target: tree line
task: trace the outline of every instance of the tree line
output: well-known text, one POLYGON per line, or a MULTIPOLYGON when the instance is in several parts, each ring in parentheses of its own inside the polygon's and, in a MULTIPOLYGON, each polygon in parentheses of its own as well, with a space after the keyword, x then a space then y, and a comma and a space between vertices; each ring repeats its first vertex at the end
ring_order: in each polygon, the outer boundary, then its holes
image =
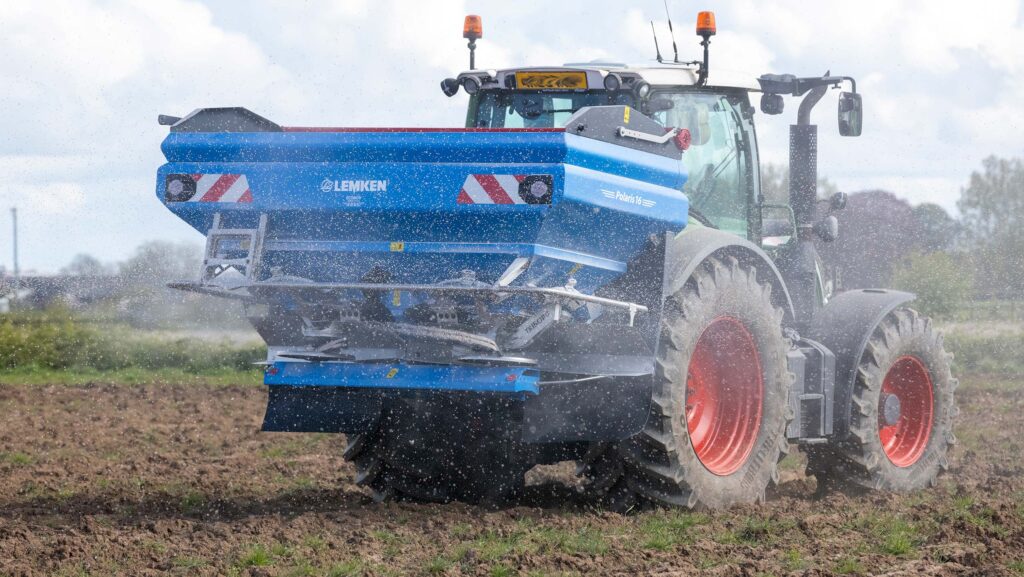
POLYGON ((889 192, 878 190, 851 193, 846 209, 836 213, 841 227, 837 241, 819 246, 823 259, 837 274, 843 289, 879 287, 901 288, 918 294, 918 307, 933 315, 948 315, 969 301, 1020 300, 1024 294, 1024 159, 989 157, 983 161, 981 168, 972 173, 957 202, 959 215, 955 218, 939 205, 928 202, 913 206, 889 192))

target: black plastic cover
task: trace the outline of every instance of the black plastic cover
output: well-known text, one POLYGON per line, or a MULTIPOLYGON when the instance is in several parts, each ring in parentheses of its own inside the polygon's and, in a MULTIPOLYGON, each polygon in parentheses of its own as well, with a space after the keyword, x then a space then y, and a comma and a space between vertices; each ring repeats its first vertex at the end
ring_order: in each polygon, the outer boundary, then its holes
POLYGON ((171 132, 281 132, 282 128, 277 124, 242 107, 226 107, 224 108, 205 108, 194 111, 171 126, 171 132))
POLYGON ((580 108, 568 121, 565 130, 569 133, 679 160, 682 160, 682 152, 672 139, 661 144, 620 136, 618 130, 622 127, 660 137, 666 134, 667 128, 636 110, 625 105, 610 105, 580 108))
POLYGON ((371 431, 379 417, 383 403, 383 395, 378 390, 356 390, 337 387, 303 387, 277 385, 269 387, 268 403, 262 430, 270 432, 326 432, 359 433, 371 431))

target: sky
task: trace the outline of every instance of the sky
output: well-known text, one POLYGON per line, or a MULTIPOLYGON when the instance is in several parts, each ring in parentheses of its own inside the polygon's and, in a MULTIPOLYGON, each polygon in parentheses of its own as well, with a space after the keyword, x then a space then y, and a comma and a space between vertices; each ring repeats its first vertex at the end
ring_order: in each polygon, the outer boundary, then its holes
MULTIPOLYGON (((155 197, 155 172, 164 160, 158 148, 168 129, 157 124, 157 114, 181 115, 206 106, 243 106, 283 125, 374 126, 461 126, 467 96, 444 97, 438 82, 468 67, 468 55, 460 30, 465 13, 481 14, 485 33, 477 51, 478 67, 557 65, 602 58, 643 64, 654 56, 649 20, 654 20, 664 54, 670 45, 662 0, 634 0, 630 2, 454 0, 266 0, 262 2, 181 0, 4 0, 0 7, 0 265, 11 269, 11 206, 18 207, 22 271, 55 272, 81 252, 108 262, 123 260, 142 242, 156 239, 201 243, 202 236, 170 214, 155 197)), ((865 128, 860 139, 836 135, 834 90, 819 105, 811 119, 820 124, 819 171, 846 192, 884 188, 913 203, 936 202, 953 213, 961 189, 986 155, 1024 157, 1024 0, 977 0, 968 4, 943 0, 862 0, 855 2, 788 0, 709 0, 703 3, 670 0, 680 57, 689 61, 700 56, 693 25, 697 10, 715 10, 719 32, 711 42, 712 83, 716 69, 753 78, 768 72, 812 76, 826 72, 857 77, 865 108, 865 128)), ((788 124, 795 121, 795 101, 782 116, 756 115, 763 162, 786 163, 788 124)))

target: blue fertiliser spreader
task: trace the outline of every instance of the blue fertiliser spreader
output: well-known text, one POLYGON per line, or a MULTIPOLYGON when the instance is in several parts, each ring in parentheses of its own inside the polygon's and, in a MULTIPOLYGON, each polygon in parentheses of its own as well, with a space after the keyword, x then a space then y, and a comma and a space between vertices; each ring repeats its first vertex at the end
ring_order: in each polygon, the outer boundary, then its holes
MULTIPOLYGON (((172 212, 209 237, 202 279, 197 283, 178 283, 178 287, 244 300, 247 314, 270 346, 265 382, 284 399, 301 387, 385 390, 440 390, 539 395, 548 373, 576 377, 599 374, 643 375, 650 372, 651 356, 638 322, 653 295, 602 296, 602 290, 623 277, 630 262, 657 236, 686 227, 689 202, 681 190, 686 179, 676 147, 618 142, 609 115, 628 120, 624 106, 580 110, 576 123, 587 129, 283 129, 241 109, 204 109, 179 122, 161 145, 168 162, 158 170, 157 195, 172 212), (550 340, 574 333, 575 347, 553 346, 550 340), (610 347, 614 357, 597 360, 610 347)), ((268 428, 305 428, 325 415, 297 414, 284 402, 268 411, 268 428)), ((657 125, 633 111, 634 125, 651 130, 657 125)))

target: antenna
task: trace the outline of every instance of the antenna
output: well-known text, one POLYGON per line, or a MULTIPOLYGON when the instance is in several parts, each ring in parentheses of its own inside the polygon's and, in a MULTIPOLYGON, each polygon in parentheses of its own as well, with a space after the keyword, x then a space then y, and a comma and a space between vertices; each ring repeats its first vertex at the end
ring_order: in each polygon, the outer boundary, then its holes
POLYGON ((657 62, 662 63, 663 61, 662 54, 661 56, 658 41, 654 25, 653 20, 651 20, 651 24, 652 32, 656 49, 656 56, 657 62))
POLYGON ((674 36, 674 32, 668 6, 668 0, 664 0, 664 4, 667 18, 668 22, 668 26, 670 30, 670 35, 672 39, 672 43, 674 55, 673 63, 679 63, 678 56, 678 51, 676 43, 674 36))

